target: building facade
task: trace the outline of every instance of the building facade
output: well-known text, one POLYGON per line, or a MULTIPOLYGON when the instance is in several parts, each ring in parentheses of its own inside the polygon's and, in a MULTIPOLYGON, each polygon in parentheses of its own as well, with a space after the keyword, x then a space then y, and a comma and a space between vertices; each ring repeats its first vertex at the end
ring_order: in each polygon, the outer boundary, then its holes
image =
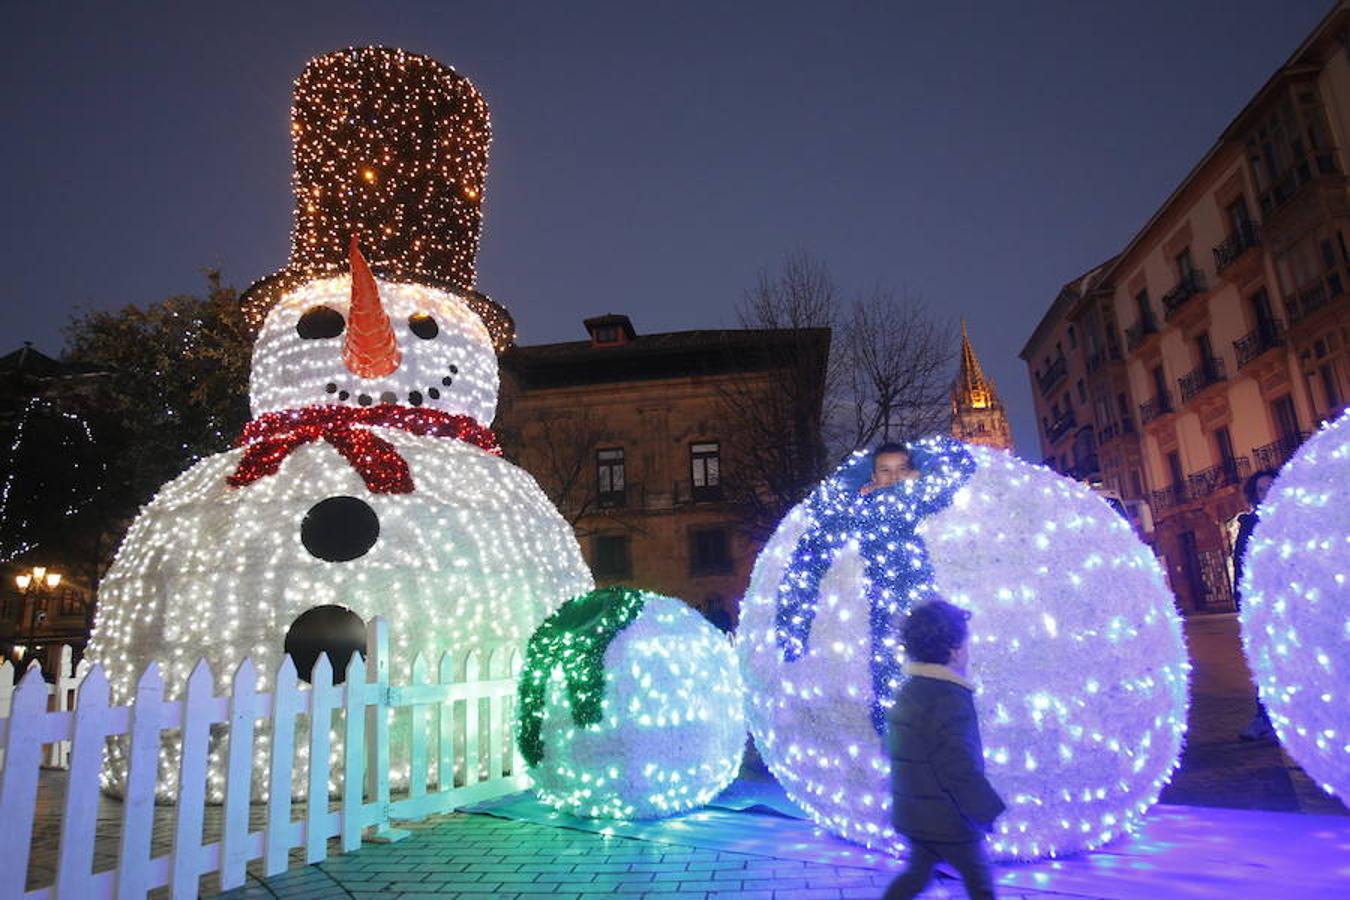
POLYGON ((1012 450, 1013 443, 1005 409, 992 380, 985 375, 971 343, 963 320, 960 368, 951 389, 952 429, 953 436, 968 443, 986 445, 997 449, 1012 450))
POLYGON ((1241 486, 1254 471, 1279 468, 1309 432, 1344 409, 1350 378, 1350 314, 1345 293, 1350 263, 1345 234, 1350 230, 1350 59, 1340 35, 1350 28, 1350 6, 1342 2, 1269 80, 1116 258, 1062 289, 1023 351, 1033 383, 1045 459, 1061 471, 1104 483, 1124 497, 1146 501, 1153 525, 1151 540, 1183 609, 1197 611, 1233 608, 1231 556, 1235 517, 1247 507, 1241 486), (1097 454, 1096 473, 1082 463, 1089 431, 1097 454), (1073 423, 1061 423, 1066 404, 1053 402, 1068 390, 1073 423), (1064 363, 1049 348, 1065 348, 1064 363))
MULTIPOLYGON (((557 344, 516 347, 501 355, 502 395, 496 428, 507 454, 533 474, 571 523, 598 585, 627 584, 681 598, 724 627, 734 624, 759 546, 743 526, 742 510, 728 487, 736 480, 734 442, 739 437, 732 399, 765 397, 777 387, 775 347, 790 343, 793 355, 805 347, 815 378, 823 385, 830 331, 821 328, 794 332, 745 330, 699 331, 638 335, 627 316, 607 315, 585 320, 589 340, 557 344)), ((818 440, 820 406, 808 418, 818 440)))

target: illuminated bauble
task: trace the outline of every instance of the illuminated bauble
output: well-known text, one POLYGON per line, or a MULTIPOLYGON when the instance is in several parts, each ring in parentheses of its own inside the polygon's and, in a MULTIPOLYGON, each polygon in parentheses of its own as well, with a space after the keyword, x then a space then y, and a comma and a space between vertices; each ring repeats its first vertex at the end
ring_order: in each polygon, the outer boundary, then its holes
POLYGON ((999 451, 931 438, 912 447, 922 478, 864 496, 858 490, 870 472, 870 455, 855 455, 786 516, 758 559, 742 607, 737 643, 746 690, 746 712, 758 749, 787 794, 825 829, 868 846, 898 853, 905 843, 891 828, 889 760, 883 749, 884 715, 904 677, 900 626, 910 604, 940 597, 971 611, 971 677, 982 685, 976 696, 988 777, 1009 806, 989 840, 989 851, 1000 858, 1037 858, 1101 845, 1128 828, 1154 802, 1177 762, 1186 721, 1188 664, 1178 616, 1156 560, 1120 517, 1085 486, 999 451))
POLYGON ((1350 673, 1350 493, 1350 413, 1346 413, 1311 437, 1282 469, 1260 508, 1260 519, 1247 546, 1243 569, 1240 615, 1244 647, 1264 705, 1284 748, 1323 789, 1350 800, 1350 698, 1346 689, 1350 673))
POLYGON ((738 770, 746 736, 741 681, 729 638, 680 600, 626 588, 602 588, 571 600, 547 620, 530 640, 520 683, 519 745, 541 800, 575 815, 599 818, 633 819, 666 816, 703 805, 731 783, 738 770))
POLYGON ((342 358, 352 294, 352 276, 343 275, 309 283, 280 299, 267 316, 255 345, 249 395, 254 416, 317 404, 342 404, 366 407, 388 403, 466 415, 485 426, 493 421, 498 396, 498 371, 494 345, 482 320, 455 294, 422 285, 376 281, 379 300, 389 320, 400 354, 399 364, 390 374, 374 378, 363 378, 343 367, 342 358))

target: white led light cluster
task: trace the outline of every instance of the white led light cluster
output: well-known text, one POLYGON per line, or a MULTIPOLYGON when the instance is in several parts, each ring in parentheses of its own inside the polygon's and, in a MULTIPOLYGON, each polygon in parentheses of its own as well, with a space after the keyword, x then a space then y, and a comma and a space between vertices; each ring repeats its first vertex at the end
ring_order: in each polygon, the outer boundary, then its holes
MULTIPOLYGON (((995 450, 969 447, 976 468, 946 507, 921 520, 914 534, 924 543, 933 574, 929 589, 972 612, 970 657, 988 776, 1008 805, 988 843, 995 857, 1031 859, 1096 847, 1129 829, 1155 800, 1176 765, 1185 729, 1189 664, 1174 603, 1154 556, 1107 505, 1078 483, 995 450)), ((859 546, 881 547, 901 562, 908 552, 859 529, 875 528, 874 519, 850 516, 842 499, 830 521, 835 554, 819 584, 809 636, 801 657, 789 662, 782 647, 779 603, 798 540, 819 525, 807 500, 787 516, 758 559, 742 608, 738 640, 751 733, 771 770, 792 798, 825 829, 868 846, 898 852, 905 843, 892 829, 889 761, 870 714, 873 701, 871 599, 887 586, 870 584, 859 546)), ((817 496, 842 497, 871 458, 859 455, 835 473, 817 496)), ((904 648, 896 643, 884 651, 901 660, 904 648)))
POLYGON ((377 280, 380 301, 390 321, 402 358, 396 370, 382 378, 364 379, 343 368, 341 357, 351 296, 351 277, 346 275, 310 282, 282 298, 267 316, 255 347, 250 385, 253 415, 323 403, 370 406, 386 402, 467 415, 486 427, 494 418, 499 384, 496 357, 486 326, 463 300, 451 293, 426 286, 377 280), (302 337, 298 327, 306 312, 327 309, 338 317, 332 337, 302 337))
POLYGON ((1260 520, 1247 547, 1241 591, 1241 625, 1245 651, 1268 714, 1285 749, 1325 790, 1350 800, 1350 700, 1347 696, 1347 680, 1350 676, 1350 477, 1350 416, 1348 412, 1310 438, 1283 468, 1260 509, 1260 520))
POLYGON ((741 684, 734 652, 727 636, 680 600, 644 593, 642 611, 615 636, 604 653, 604 695, 599 723, 579 726, 574 722, 562 664, 551 672, 545 694, 541 732, 544 756, 530 771, 540 798, 554 807, 578 815, 600 818, 635 819, 665 816, 701 806, 727 786, 737 775, 746 737, 741 684))

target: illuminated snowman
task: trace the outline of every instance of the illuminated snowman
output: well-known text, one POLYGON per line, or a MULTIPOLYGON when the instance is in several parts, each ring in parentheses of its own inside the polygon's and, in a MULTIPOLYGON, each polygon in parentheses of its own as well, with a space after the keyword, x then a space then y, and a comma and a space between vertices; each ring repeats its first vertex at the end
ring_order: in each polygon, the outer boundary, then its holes
MULTIPOLYGON (((340 668, 363 640, 362 622, 378 614, 390 621, 391 675, 406 680, 412 659, 512 642, 520 646, 555 607, 594 586, 572 530, 530 475, 502 458, 490 428, 499 394, 496 352, 482 295, 449 285, 471 279, 487 133, 486 107, 465 79, 431 59, 384 48, 345 50, 310 61, 296 87, 297 218, 290 266, 245 295, 245 311, 260 324, 249 381, 252 418, 235 448, 204 459, 164 487, 136 518, 101 586, 89 656, 107 669, 115 702, 128 702, 139 674, 152 660, 160 663, 169 696, 180 694, 193 664, 205 658, 222 686, 245 656, 254 660, 266 689, 289 646, 303 678, 320 650, 329 652, 340 668), (384 161, 389 169, 336 167, 334 157, 384 161), (338 190, 333 182, 348 177, 369 190, 338 190)), ((160 794, 175 795, 172 745, 167 741, 160 765, 160 794)), ((210 793, 218 798, 222 787, 218 745, 213 745, 210 793)), ((118 790, 124 746, 113 745, 110 789, 118 790)), ((394 784, 404 780, 395 747, 394 784)))
POLYGON ((737 643, 747 695, 746 713, 757 747, 788 795, 825 829, 871 847, 900 853, 905 843, 891 828, 890 769, 883 742, 886 712, 905 677, 900 628, 909 607, 926 600, 943 598, 972 611, 970 657, 988 777, 1009 806, 989 841, 990 852, 1002 858, 1037 858, 1099 846, 1130 827, 1156 798, 1177 763, 1186 719, 1188 664, 1178 616, 1156 560, 1121 518, 1083 485, 1002 452, 936 437, 911 446, 921 477, 864 495, 858 491, 870 473, 870 455, 855 455, 785 518, 758 558, 742 607, 737 643))
POLYGON ((362 621, 381 614, 391 622, 392 672, 403 678, 416 652, 435 660, 445 650, 463 651, 503 641, 522 643, 554 608, 593 585, 571 529, 529 474, 499 456, 488 428, 496 405, 497 361, 484 324, 456 295, 423 286, 377 282, 353 250, 354 275, 317 280, 285 296, 268 315, 255 349, 251 386, 254 419, 245 432, 246 446, 204 459, 166 486, 137 518, 100 589, 97 620, 88 655, 109 670, 115 697, 125 703, 137 674, 153 659, 161 664, 171 695, 202 657, 220 678, 247 656, 269 677, 281 660, 286 636, 312 648, 343 650, 342 629, 303 614, 320 607, 338 606, 362 621))

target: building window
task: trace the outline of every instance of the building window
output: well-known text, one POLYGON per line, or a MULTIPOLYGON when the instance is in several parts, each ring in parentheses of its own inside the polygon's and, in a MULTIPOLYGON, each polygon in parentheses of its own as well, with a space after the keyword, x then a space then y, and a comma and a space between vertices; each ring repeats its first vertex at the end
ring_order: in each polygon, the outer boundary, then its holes
POLYGON ((1271 406, 1277 432, 1282 440, 1297 441, 1300 431, 1296 412, 1291 395, 1285 395, 1272 402, 1271 406))
POLYGON ((1143 484, 1140 472, 1136 469, 1132 469, 1130 473, 1131 477, 1131 484, 1133 491, 1133 497, 1138 498, 1142 498, 1144 494, 1143 484))
POLYGON ((1228 427, 1220 427, 1213 432, 1214 441, 1220 463, 1226 466, 1231 465, 1235 455, 1230 433, 1228 427))
POLYGON ((624 451, 621 447, 597 450, 597 484, 599 505, 609 507, 622 506, 624 502, 626 485, 624 463, 624 451))
POLYGON ((1328 362, 1321 365, 1319 371, 1326 400, 1326 408, 1329 414, 1334 414, 1341 405, 1341 399, 1334 368, 1332 364, 1328 362))
POLYGON ((611 325, 609 326, 602 326, 595 329, 595 344, 614 344, 619 342, 620 337, 619 327, 611 325))
POLYGON ((1080 378, 1077 382, 1076 386, 1078 397, 1080 403, 1087 403, 1087 393, 1084 381, 1080 378))
POLYGON ((690 444, 692 497, 694 501, 706 501, 722 499, 722 492, 720 477, 720 444, 716 441, 690 444))
POLYGON ((690 575, 723 575, 732 573, 732 561, 730 552, 728 528, 722 527, 692 529, 690 533, 690 575))
POLYGON ((1070 347, 1070 349, 1077 349, 1077 344, 1076 335, 1074 326, 1070 325, 1067 330, 1067 335, 1070 347))
POLYGON ((628 535, 607 535, 601 534, 593 537, 593 571, 596 577, 627 577, 631 575, 631 561, 629 549, 630 541, 628 535))

